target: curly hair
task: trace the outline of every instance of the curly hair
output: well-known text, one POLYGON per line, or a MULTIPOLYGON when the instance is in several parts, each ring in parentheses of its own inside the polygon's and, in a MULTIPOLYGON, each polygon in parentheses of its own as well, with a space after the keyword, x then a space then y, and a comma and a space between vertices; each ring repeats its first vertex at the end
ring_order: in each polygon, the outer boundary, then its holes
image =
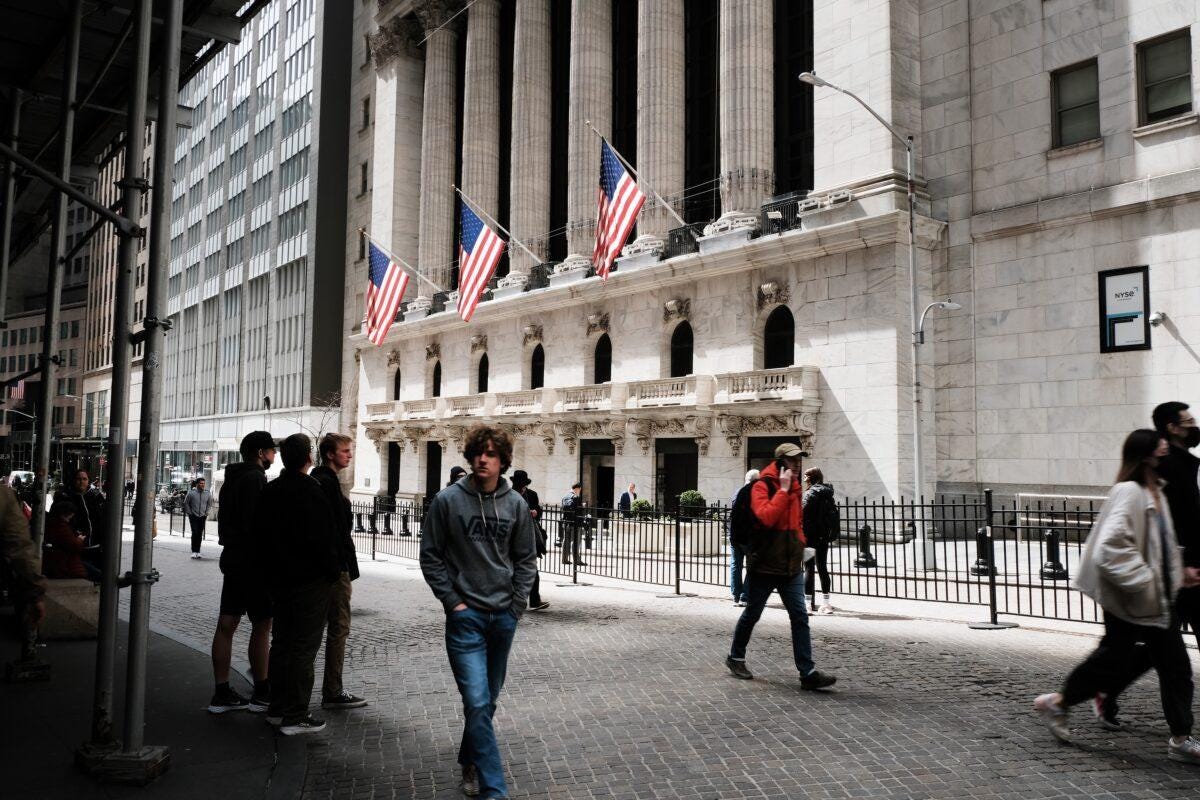
POLYGON ((489 443, 495 450, 501 461, 501 475, 511 466, 513 451, 513 442, 509 433, 500 429, 480 424, 473 427, 467 432, 463 453, 465 459, 470 463, 475 457, 484 453, 489 443))

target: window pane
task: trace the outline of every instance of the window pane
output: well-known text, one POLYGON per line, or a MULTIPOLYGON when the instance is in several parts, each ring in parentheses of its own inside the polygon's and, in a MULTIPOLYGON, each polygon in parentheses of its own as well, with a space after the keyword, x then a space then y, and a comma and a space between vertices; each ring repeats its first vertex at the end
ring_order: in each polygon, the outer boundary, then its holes
POLYGON ((1144 51, 1144 82, 1148 84, 1176 76, 1190 74, 1190 39, 1185 31, 1184 35, 1146 47, 1144 51))
POLYGON ((1146 93, 1147 119, 1150 121, 1185 112, 1191 108, 1191 83, 1190 74, 1179 78, 1147 87, 1146 93))
POLYGON ((1098 98, 1097 65, 1093 63, 1085 67, 1067 72, 1058 74, 1058 100, 1059 108, 1072 108, 1086 103, 1095 102, 1098 98))
POLYGON ((1098 104, 1093 103, 1089 105, 1067 111, 1061 113, 1059 119, 1059 146, 1065 146, 1097 138, 1100 136, 1099 125, 1098 104))

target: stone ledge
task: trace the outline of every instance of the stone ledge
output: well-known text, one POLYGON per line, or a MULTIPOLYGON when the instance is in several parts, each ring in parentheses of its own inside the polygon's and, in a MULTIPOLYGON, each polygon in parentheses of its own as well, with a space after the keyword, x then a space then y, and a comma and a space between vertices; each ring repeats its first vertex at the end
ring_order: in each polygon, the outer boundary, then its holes
POLYGON ((1102 137, 1095 138, 1069 145, 1054 147, 1044 153, 1048 159, 1054 159, 1068 157, 1080 153, 1103 148, 1104 142, 1102 137))
POLYGON ((1142 126, 1133 130, 1132 134, 1135 139, 1139 139, 1170 131, 1200 124, 1200 116, 1195 112, 1185 115, 1142 126))
POLYGON ((87 579, 53 579, 47 581, 47 591, 45 597, 46 615, 39 632, 41 640, 78 639, 91 639, 97 636, 99 604, 99 588, 87 579))

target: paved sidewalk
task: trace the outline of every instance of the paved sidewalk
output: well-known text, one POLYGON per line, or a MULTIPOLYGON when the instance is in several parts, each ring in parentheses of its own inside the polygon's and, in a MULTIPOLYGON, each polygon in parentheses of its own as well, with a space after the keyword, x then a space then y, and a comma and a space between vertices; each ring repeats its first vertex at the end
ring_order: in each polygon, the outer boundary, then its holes
MULTIPOLYGON (((1097 626, 1080 633, 1023 628, 1001 632, 973 632, 960 623, 887 614, 887 605, 871 600, 877 613, 848 613, 812 619, 818 665, 840 675, 836 691, 820 694, 800 692, 791 658, 786 613, 775 603, 766 611, 750 646, 749 664, 757 680, 738 682, 722 666, 739 609, 722 599, 660 597, 664 590, 648 587, 559 586, 546 575, 542 595, 553 605, 546 613, 526 614, 519 629, 497 718, 512 797, 582 800, 887 797, 892 798, 1195 798, 1200 792, 1200 769, 1166 760, 1166 732, 1152 675, 1129 692, 1123 708, 1129 731, 1106 733, 1081 708, 1075 716, 1076 746, 1058 746, 1030 712, 1035 694, 1055 689, 1070 668, 1094 646, 1097 626)), ((363 577, 357 582, 345 685, 372 701, 366 709, 326 714, 331 724, 324 733, 306 739, 308 766, 304 795, 313 798, 459 798, 455 757, 461 722, 459 700, 443 649, 443 616, 414 564, 363 562, 363 577)), ((190 561, 184 539, 159 537, 155 560, 165 579, 156 587, 152 624, 192 637, 211 630, 219 587, 216 546, 205 544, 205 560, 190 561)), ((982 618, 980 608, 965 608, 966 619, 982 618)))

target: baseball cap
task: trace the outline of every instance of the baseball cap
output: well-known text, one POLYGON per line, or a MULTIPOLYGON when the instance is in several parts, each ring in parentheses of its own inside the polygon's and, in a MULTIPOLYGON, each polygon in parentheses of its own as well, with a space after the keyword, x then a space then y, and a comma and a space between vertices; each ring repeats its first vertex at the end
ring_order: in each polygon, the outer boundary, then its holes
POLYGON ((799 446, 793 443, 785 443, 780 445, 774 450, 774 458, 789 458, 802 457, 804 453, 799 446))
POLYGON ((253 453, 259 450, 276 449, 277 447, 274 439, 270 433, 265 431, 252 431, 243 438, 240 444, 239 451, 243 453, 253 453))

